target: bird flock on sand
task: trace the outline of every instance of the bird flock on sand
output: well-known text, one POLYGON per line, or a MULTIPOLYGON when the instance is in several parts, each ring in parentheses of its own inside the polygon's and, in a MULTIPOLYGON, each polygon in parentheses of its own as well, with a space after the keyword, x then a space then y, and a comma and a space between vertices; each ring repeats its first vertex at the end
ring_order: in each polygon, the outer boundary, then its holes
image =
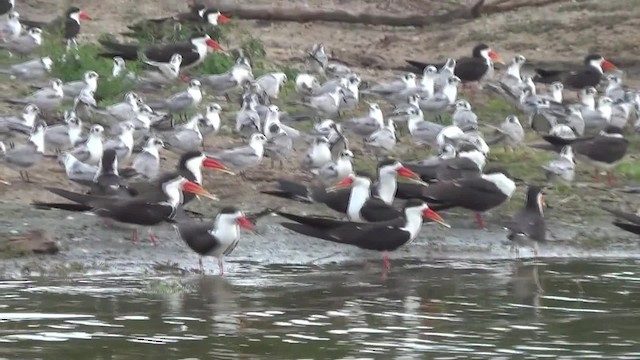
MULTIPOLYGON (((94 97, 101 80, 98 73, 88 68, 81 79, 65 83, 50 76, 54 61, 49 57, 34 57, 43 42, 42 32, 49 24, 21 19, 13 0, 0 0, 2 50, 16 57, 14 64, 0 70, 10 78, 31 84, 35 89, 29 96, 3 99, 22 108, 0 118, 0 164, 16 171, 24 182, 31 182, 29 174, 42 161, 58 161, 69 181, 87 187, 82 193, 44 185, 46 190, 66 200, 59 203, 34 201, 34 207, 95 213, 106 221, 147 227, 150 241, 157 243, 152 227, 170 222, 187 246, 201 256, 212 256, 218 260, 220 274, 224 273, 223 258, 234 250, 241 237, 240 228, 253 230, 256 219, 272 212, 287 220, 280 225, 298 234, 384 253, 384 272, 390 268, 388 253, 410 243, 420 234, 424 220, 450 228, 438 212, 457 207, 474 212, 480 229, 486 227, 482 214, 510 200, 518 185, 527 186, 525 206, 513 215, 507 227, 514 252, 521 246, 532 246, 537 256, 538 243, 546 241, 544 187, 513 178, 506 169, 487 164, 491 146, 503 146, 506 151, 519 152, 527 133, 537 133, 542 141, 531 146, 559 154, 540 169, 550 182, 572 183, 577 166, 593 166, 597 182, 605 170, 609 184, 613 183, 613 169, 627 153, 628 143, 624 132, 630 127, 639 127, 640 93, 623 86, 623 73, 601 55, 587 54, 583 63, 570 70, 539 69, 528 65, 524 56, 518 54, 506 63, 487 44, 477 44, 469 56, 440 63, 406 60, 410 69, 387 82, 364 82, 350 66, 331 60, 323 44, 315 44, 305 53, 304 70, 291 80, 284 72, 271 72, 254 79, 250 59, 241 55, 225 73, 190 76, 187 70, 202 64, 210 51, 224 51, 218 42, 205 33, 195 33, 180 42, 143 46, 100 40, 104 56, 113 59, 112 77, 127 77, 136 84, 118 103, 102 107, 94 97), (304 151, 299 169, 313 179, 304 185, 282 175, 260 193, 303 203, 322 204, 344 217, 312 216, 267 209, 257 214, 247 214, 235 206, 223 206, 213 221, 194 220, 200 215, 183 207, 195 198, 218 199, 203 187, 203 167, 246 179, 246 171, 267 166, 262 159, 269 157, 272 168, 298 160, 304 151), (513 104, 515 111, 497 126, 484 124, 462 94, 479 90, 490 91, 513 104), (225 126, 222 114, 243 145, 209 152, 204 145, 225 126), (390 156, 400 140, 409 146, 431 148, 432 157, 402 162, 390 156), (375 176, 353 170, 354 154, 377 159, 375 176), (235 94, 241 95, 239 111, 226 113, 216 100, 229 102, 235 94), (166 170, 162 153, 166 151, 180 155, 174 171, 166 170), (144 63, 144 70, 136 74, 127 70, 127 60, 144 63), (290 80, 295 83, 295 94, 281 100, 282 90, 290 80), (314 121, 311 131, 295 129, 305 118, 314 121), (564 99, 568 91, 578 92, 577 102, 564 99), (451 112, 451 124, 444 124, 440 115, 451 112), (283 111, 285 104, 301 112, 283 111), (174 93, 157 100, 162 91, 174 93)), ((216 10, 195 4, 188 12, 161 19, 143 20, 129 28, 171 22, 193 22, 212 28, 231 20, 216 10)), ((69 53, 75 50, 81 21, 92 19, 77 7, 70 7, 63 19, 63 36, 69 53)), ((614 209, 606 209, 622 219, 614 224, 633 233, 640 233, 640 217, 614 209)), ((135 226, 130 240, 139 238, 135 226)), ((5 176, 4 186, 12 186, 5 176)))

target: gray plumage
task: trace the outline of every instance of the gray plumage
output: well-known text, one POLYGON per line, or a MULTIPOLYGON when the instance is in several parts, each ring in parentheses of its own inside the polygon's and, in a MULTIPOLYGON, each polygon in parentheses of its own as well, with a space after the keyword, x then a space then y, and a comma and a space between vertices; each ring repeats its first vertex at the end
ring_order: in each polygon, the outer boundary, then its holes
POLYGON ((105 150, 110 149, 115 150, 117 157, 118 161, 122 163, 129 158, 133 150, 134 141, 133 138, 133 133, 135 129, 134 125, 130 122, 125 122, 120 124, 122 128, 122 132, 118 136, 117 138, 108 140, 104 145, 103 149, 105 150))
POLYGON ((132 165, 137 174, 148 180, 153 180, 158 176, 160 168, 159 148, 164 147, 164 143, 159 139, 154 137, 150 137, 142 151, 135 158, 132 165))
POLYGON ((341 96, 344 96, 344 91, 342 87, 337 88, 330 92, 324 93, 320 95, 314 95, 304 98, 301 104, 314 110, 318 114, 323 116, 332 117, 338 114, 341 96))
POLYGON ((176 113, 180 113, 185 112, 199 105, 202 99, 201 82, 197 80, 191 80, 186 90, 175 94, 166 99, 164 102, 158 104, 150 105, 151 108, 156 109, 167 109, 171 112, 176 113))
POLYGON ((282 169, 284 165, 284 160, 286 160, 293 150, 293 138, 281 127, 282 125, 278 123, 271 123, 266 130, 269 134, 267 137, 268 141, 265 145, 265 155, 271 159, 271 166, 273 169, 275 160, 280 162, 280 168, 282 169))
POLYGON ((72 148, 81 139, 82 129, 82 123, 80 119, 76 117, 75 113, 72 111, 67 111, 65 114, 65 124, 60 124, 48 127, 45 132, 45 145, 57 151, 65 149, 72 148))
POLYGON ((478 118, 476 114, 472 111, 471 106, 468 101, 460 99, 456 101, 455 106, 455 110, 452 116, 452 124, 462 129, 462 130, 469 129, 477 129, 478 125, 478 118))
POLYGON ((574 179, 575 175, 575 160, 573 151, 571 146, 568 145, 563 147, 558 157, 542 166, 545 172, 547 180, 551 181, 560 180, 567 183, 571 183, 574 179))
POLYGON ((29 81, 39 80, 49 76, 52 68, 53 62, 50 57, 43 57, 12 65, 8 68, 4 68, 0 69, 0 73, 10 75, 11 78, 20 80, 29 81))
POLYGON ((19 116, 12 116, 14 115, 0 117, 0 137, 7 139, 18 134, 30 135, 33 129, 39 110, 34 104, 27 104, 24 108, 22 114, 19 116))
POLYGON ((30 181, 28 175, 27 170, 42 160, 44 153, 44 133, 46 129, 46 124, 42 123, 36 125, 35 129, 27 142, 1 154, 2 160, 8 167, 20 172, 21 177, 23 180, 30 181))
POLYGON ((239 57, 233 67, 226 72, 221 74, 207 75, 200 78, 201 83, 208 88, 214 95, 224 95, 234 90, 239 88, 247 81, 253 80, 253 73, 249 61, 243 57, 239 57))
POLYGON ((376 131, 384 127, 384 121, 382 112, 378 104, 374 103, 369 103, 369 111, 367 116, 350 119, 343 123, 344 129, 352 132, 357 135, 365 137, 370 135, 376 131))
POLYGON ((309 147, 302 161, 302 168, 305 170, 309 170, 316 169, 321 167, 332 160, 332 155, 329 143, 329 140, 325 137, 321 136, 314 139, 314 141, 309 147))
POLYGON ((281 88, 288 80, 286 74, 282 72, 277 72, 273 73, 269 73, 262 76, 257 79, 256 82, 261 89, 266 93, 269 98, 273 99, 277 99, 281 88))
POLYGON ((42 111, 49 112, 54 110, 62 103, 64 95, 62 88, 62 81, 59 79, 54 79, 50 81, 49 87, 38 90, 32 94, 21 99, 8 99, 7 101, 11 103, 22 104, 34 104, 42 111))
POLYGON ((521 145, 524 139, 525 134, 523 128, 518 119, 515 115, 509 115, 500 125, 497 129, 497 131, 504 135, 502 139, 505 148, 508 149, 513 150, 521 145))
POLYGON ((31 28, 16 38, 10 41, 4 43, 0 43, 0 47, 18 55, 25 56, 29 55, 37 50, 41 46, 42 42, 41 29, 37 28, 31 28))
POLYGON ((203 137, 199 129, 200 117, 194 116, 186 123, 174 131, 165 141, 169 150, 179 153, 184 153, 197 150, 202 145, 203 137))
POLYGON ((88 71, 83 74, 83 79, 81 80, 71 81, 63 84, 62 88, 66 99, 73 99, 79 96, 82 90, 86 88, 87 86, 95 92, 97 89, 97 82, 99 75, 94 71, 88 71))
POLYGON ((426 144, 431 146, 435 146, 437 137, 444 128, 444 125, 424 120, 422 111, 418 108, 410 108, 406 110, 409 118, 407 123, 409 131, 414 141, 420 144, 426 144))
POLYGON ((365 139, 365 144, 372 148, 377 157, 388 153, 392 151, 397 141, 395 124, 392 119, 388 119, 388 124, 384 127, 372 133, 369 137, 365 139))
POLYGON ((260 133, 254 133, 251 137, 248 145, 238 147, 214 153, 208 153, 207 156, 222 161, 225 165, 233 170, 239 171, 243 171, 256 166, 261 163, 264 153, 264 146, 267 142, 266 137, 260 133))
POLYGON ((84 182, 93 182, 97 173, 99 169, 98 166, 92 165, 87 164, 80 161, 71 154, 69 153, 64 153, 59 156, 59 160, 64 167, 66 175, 69 180, 84 182))

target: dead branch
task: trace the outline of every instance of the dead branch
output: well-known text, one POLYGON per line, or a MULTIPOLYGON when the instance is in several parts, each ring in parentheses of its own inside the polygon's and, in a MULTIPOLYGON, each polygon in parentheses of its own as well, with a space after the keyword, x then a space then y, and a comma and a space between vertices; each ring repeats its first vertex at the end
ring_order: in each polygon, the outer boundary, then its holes
POLYGON ((473 19, 485 15, 515 10, 524 7, 536 7, 568 0, 528 0, 524 1, 508 0, 499 0, 493 3, 486 4, 485 0, 477 0, 472 7, 466 7, 437 15, 401 14, 370 13, 351 11, 340 9, 312 9, 295 6, 288 7, 261 5, 246 5, 239 2, 234 2, 227 0, 207 0, 206 5, 228 15, 241 19, 274 21, 309 22, 319 21, 398 26, 422 26, 446 23, 456 19, 473 19))

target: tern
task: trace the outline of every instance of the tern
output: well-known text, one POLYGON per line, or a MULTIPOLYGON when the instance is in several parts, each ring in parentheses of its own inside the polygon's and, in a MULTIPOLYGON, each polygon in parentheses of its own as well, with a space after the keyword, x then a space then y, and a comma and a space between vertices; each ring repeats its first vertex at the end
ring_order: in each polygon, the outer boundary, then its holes
POLYGON ((159 174, 160 166, 160 160, 159 149, 164 147, 164 143, 158 138, 150 137, 140 153, 134 159, 132 167, 138 175, 142 176, 145 180, 155 180, 159 174))
POLYGON ((200 116, 196 115, 191 118, 188 122, 182 125, 164 141, 168 149, 177 153, 184 153, 197 150, 202 144, 203 140, 203 136, 199 128, 200 116))
POLYGON ((251 137, 248 145, 229 149, 214 153, 207 153, 207 156, 220 161, 226 165, 231 169, 243 174, 245 170, 255 167, 261 163, 264 153, 264 146, 267 142, 267 138, 262 133, 254 133, 251 137))
POLYGON ((575 158, 571 145, 567 145, 562 148, 558 157, 542 166, 545 172, 546 177, 548 181, 560 180, 569 183, 573 182, 575 175, 575 158))
POLYGON ((24 33, 10 41, 2 43, 0 43, 0 48, 8 50, 12 54, 14 53, 23 56, 27 56, 31 54, 37 50, 41 46, 42 42, 42 29, 35 27, 30 28, 24 33))
POLYGON ((52 79, 50 82, 48 87, 38 90, 32 94, 21 99, 7 99, 6 102, 17 104, 35 104, 42 112, 50 112, 56 109, 62 102, 64 95, 62 87, 62 81, 59 79, 52 79))
POLYGON ((0 35, 4 41, 12 41, 19 37, 22 32, 22 25, 20 22, 20 17, 19 13, 15 11, 12 11, 7 14, 7 18, 3 25, 0 29, 0 35))
POLYGON ((320 136, 315 138, 313 142, 309 147, 302 161, 302 168, 306 170, 312 170, 320 168, 327 163, 331 162, 332 158, 332 154, 329 145, 329 141, 325 136, 320 136))
POLYGON ((114 104, 109 106, 103 110, 95 110, 99 113, 105 115, 110 116, 120 121, 127 121, 136 116, 140 112, 142 101, 136 93, 132 92, 127 92, 124 97, 124 101, 119 103, 114 104))
POLYGON ((104 129, 101 125, 93 125, 90 130, 87 140, 74 148, 70 153, 80 161, 93 165, 97 165, 102 157, 103 149, 103 140, 102 140, 104 129))
POLYGON ((39 113, 38 107, 32 104, 27 104, 24 108, 20 116, 6 116, 0 117, 0 136, 4 139, 11 137, 16 133, 20 133, 30 135, 33 129, 37 117, 39 113))
POLYGON ((18 171, 22 180, 26 182, 31 182, 27 171, 42 160, 45 149, 45 137, 46 124, 43 122, 36 124, 33 132, 26 143, 0 154, 0 160, 6 164, 10 168, 18 171))
POLYGON ((54 149, 58 153, 62 150, 74 147, 76 143, 80 141, 83 129, 82 128, 82 122, 73 111, 66 111, 64 119, 65 120, 65 124, 54 125, 47 128, 45 134, 45 144, 54 149))
POLYGON ((316 173, 316 177, 326 186, 335 184, 350 175, 353 171, 352 159, 355 157, 350 150, 346 149, 341 151, 338 157, 335 161, 328 162, 313 172, 316 173))
POLYGON ((273 73, 268 73, 258 78, 256 82, 261 89, 266 93, 269 98, 273 99, 277 99, 280 92, 282 86, 286 83, 288 79, 286 74, 282 72, 275 72, 273 73))
POLYGON ((464 130, 469 129, 477 129, 478 125, 478 118, 476 114, 472 111, 471 106, 468 101, 461 99, 455 102, 455 110, 452 116, 452 124, 464 130))
POLYGON ((162 103, 148 106, 154 109, 167 109, 173 113, 184 113, 189 110, 198 106, 202 100, 201 82, 198 80, 191 80, 186 90, 175 94, 171 96, 162 103))
POLYGON ((412 73, 407 73, 400 78, 402 79, 391 82, 377 85, 365 90, 361 91, 362 94, 376 95, 389 100, 393 103, 404 100, 410 95, 415 92, 417 88, 416 75, 412 73))
POLYGON ((120 124, 122 130, 116 139, 111 139, 104 143, 103 150, 111 149, 115 151, 119 162, 124 162, 130 157, 133 150, 134 140, 133 135, 135 128, 132 122, 125 122, 120 124))
POLYGON ((253 79, 253 74, 251 66, 248 59, 244 57, 239 57, 234 65, 226 72, 221 74, 207 75, 200 78, 201 83, 212 91, 216 95, 225 95, 232 91, 241 87, 244 83, 253 79))
POLYGON ((53 60, 48 56, 12 65, 7 68, 0 68, 0 73, 7 74, 13 79, 28 81, 32 81, 42 79, 50 75, 53 65, 53 60))
POLYGON ((458 77, 452 76, 447 81, 441 91, 437 92, 431 97, 419 100, 419 105, 420 109, 427 113, 438 114, 448 108, 449 106, 454 104, 457 98, 458 88, 461 81, 458 77))
POLYGON ((175 82, 179 77, 183 57, 178 53, 172 55, 168 63, 159 63, 155 70, 148 70, 143 72, 137 79, 139 85, 148 88, 155 89, 175 82))
POLYGON ((514 115, 508 115, 505 119, 496 129, 500 134, 500 138, 504 146, 505 150, 507 149, 513 151, 522 144, 525 136, 524 130, 518 118, 514 115))
POLYGON ((240 109, 236 114, 236 119, 235 130, 236 132, 245 136, 249 136, 256 132, 262 132, 261 120, 259 115, 256 109, 256 102, 253 97, 248 95, 244 97, 242 105, 240 109))
POLYGON ((320 86, 320 85, 316 77, 313 75, 305 73, 299 73, 295 80, 295 87, 296 93, 302 96, 308 96, 314 93, 320 86))
POLYGON ((70 153, 66 152, 59 155, 59 162, 64 166, 66 175, 68 179, 74 181, 82 183, 88 183, 93 182, 99 170, 98 166, 86 164, 80 161, 70 153))
POLYGON ((372 147, 375 154, 377 158, 392 151, 397 141, 396 130, 396 126, 393 119, 388 119, 388 124, 380 129, 374 132, 365 139, 365 145, 372 147))
POLYGON ((345 129, 350 131, 360 136, 365 137, 369 136, 378 130, 384 128, 384 123, 383 114, 378 104, 374 103, 369 103, 369 108, 368 115, 364 117, 350 119, 346 121, 343 125, 345 129))

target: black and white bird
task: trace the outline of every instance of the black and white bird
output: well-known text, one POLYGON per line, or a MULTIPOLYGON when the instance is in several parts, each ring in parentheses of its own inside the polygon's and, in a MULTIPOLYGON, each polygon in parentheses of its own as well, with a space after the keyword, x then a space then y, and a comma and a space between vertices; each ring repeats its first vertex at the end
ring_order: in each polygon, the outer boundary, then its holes
POLYGON ((511 217, 511 221, 508 227, 509 233, 507 237, 512 243, 512 247, 516 253, 516 257, 519 257, 519 246, 532 246, 534 250, 534 255, 538 257, 539 245, 537 244, 546 242, 546 227, 543 209, 545 205, 543 193, 543 187, 532 185, 528 189, 524 207, 511 217))
POLYGON ((230 206, 222 208, 212 223, 208 222, 202 223, 179 221, 177 225, 174 225, 183 240, 188 246, 192 250, 200 256, 199 261, 200 270, 204 272, 202 257, 209 256, 217 258, 219 269, 219 275, 224 275, 224 256, 228 256, 235 249, 239 242, 241 234, 240 229, 254 230, 254 226, 250 219, 241 211, 234 207, 230 206))

